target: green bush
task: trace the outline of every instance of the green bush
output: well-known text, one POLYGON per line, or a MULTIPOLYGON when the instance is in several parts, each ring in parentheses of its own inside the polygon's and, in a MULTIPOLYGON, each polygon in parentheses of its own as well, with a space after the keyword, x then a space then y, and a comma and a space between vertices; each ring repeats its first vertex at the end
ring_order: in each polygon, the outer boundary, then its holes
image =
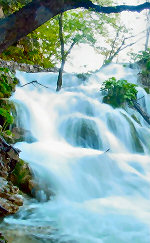
POLYGON ((116 80, 116 78, 114 77, 112 77, 107 80, 103 82, 101 90, 104 94, 103 102, 111 105, 114 107, 120 107, 124 106, 125 103, 127 103, 131 105, 133 104, 133 100, 136 100, 137 92, 136 87, 137 85, 127 82, 127 80, 116 80))
POLYGON ((135 56, 135 60, 142 64, 146 64, 148 70, 149 69, 150 71, 150 48, 149 48, 145 51, 141 51, 137 54, 135 56))
POLYGON ((13 118, 11 114, 12 105, 11 104, 8 99, 8 98, 13 94, 11 93, 15 91, 15 87, 18 82, 18 80, 16 79, 14 74, 7 68, 0 67, 0 124, 3 128, 2 130, 4 131, 8 129, 10 124, 14 123, 13 122, 13 118))
POLYGON ((134 56, 134 61, 136 61, 139 65, 141 70, 139 74, 139 79, 141 83, 142 81, 142 84, 146 86, 150 86, 150 48, 149 48, 145 51, 141 51, 137 54, 132 53, 133 58, 134 56))

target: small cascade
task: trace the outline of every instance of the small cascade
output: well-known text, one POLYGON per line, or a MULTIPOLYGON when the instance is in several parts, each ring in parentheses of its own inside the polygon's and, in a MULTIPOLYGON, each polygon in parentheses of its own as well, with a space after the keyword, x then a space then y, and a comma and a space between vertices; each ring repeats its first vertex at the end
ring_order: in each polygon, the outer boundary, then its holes
MULTIPOLYGON (((32 143, 20 142, 14 145, 21 150, 21 157, 29 163, 35 174, 35 179, 39 185, 39 190, 36 195, 37 199, 26 201, 24 208, 15 215, 5 219, 3 227, 7 226, 12 238, 17 228, 19 243, 25 242, 83 243, 150 243, 150 131, 149 126, 138 113, 129 107, 126 111, 120 108, 115 110, 111 106, 102 103, 102 96, 100 89, 102 82, 110 77, 114 76, 118 79, 126 79, 130 82, 136 83, 137 75, 137 70, 124 67, 120 64, 112 64, 92 75, 87 81, 82 81, 72 74, 64 74, 64 81, 62 90, 58 93, 55 92, 57 75, 51 73, 29 74, 17 71, 17 76, 20 80, 21 86, 35 80, 48 88, 30 84, 23 87, 18 87, 12 99, 16 103, 17 117, 17 124, 23 128, 29 130, 35 139, 32 143)), ((150 98, 142 88, 138 88, 138 98, 145 96, 138 102, 150 115, 150 98)))

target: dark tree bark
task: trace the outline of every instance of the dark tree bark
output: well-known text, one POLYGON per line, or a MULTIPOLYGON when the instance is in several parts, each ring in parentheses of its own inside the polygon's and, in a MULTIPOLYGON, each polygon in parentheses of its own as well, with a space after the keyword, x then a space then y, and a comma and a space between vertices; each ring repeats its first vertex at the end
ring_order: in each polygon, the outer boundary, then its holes
POLYGON ((60 91, 60 90, 62 86, 62 79, 64 67, 66 60, 67 57, 70 53, 73 47, 76 43, 76 41, 73 41, 70 47, 66 53, 65 51, 65 47, 63 35, 63 13, 61 13, 58 18, 59 22, 59 37, 61 48, 61 67, 60 67, 58 76, 57 85, 56 91, 60 91))
POLYGON ((133 105, 135 109, 139 112, 145 121, 150 125, 150 117, 147 113, 143 111, 139 104, 135 101, 133 101, 133 105))
POLYGON ((59 91, 61 89, 62 83, 62 76, 65 63, 65 54, 64 45, 63 30, 63 14, 61 13, 58 18, 59 18, 59 36, 61 47, 61 66, 59 70, 58 80, 57 81, 57 87, 56 91, 59 91))
POLYGON ((135 6, 126 5, 122 5, 111 7, 105 7, 93 4, 90 0, 34 0, 18 11, 11 15, 1 20, 0 21, 0 52, 4 51, 8 47, 22 38, 31 32, 56 15, 68 10, 77 8, 82 7, 91 11, 108 14, 113 13, 118 13, 124 11, 134 11, 139 12, 145 9, 150 9, 150 3, 146 2, 146 3, 135 6))

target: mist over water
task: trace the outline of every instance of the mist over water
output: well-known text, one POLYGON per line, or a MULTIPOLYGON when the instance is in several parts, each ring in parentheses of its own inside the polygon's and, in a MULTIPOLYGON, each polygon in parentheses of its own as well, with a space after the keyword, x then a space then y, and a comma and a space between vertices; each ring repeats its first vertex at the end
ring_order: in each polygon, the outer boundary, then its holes
MULTIPOLYGON (((22 84, 36 80, 49 88, 39 86, 27 85, 23 87, 18 87, 12 99, 16 103, 18 124, 25 129, 30 130, 34 139, 33 143, 23 142, 14 145, 21 150, 21 158, 28 162, 33 170, 39 189, 36 193, 37 200, 27 200, 24 207, 15 216, 7 217, 4 222, 10 230, 21 231, 18 242, 28 242, 93 243, 150 243, 150 130, 143 118, 130 108, 127 107, 128 114, 124 109, 114 109, 110 106, 102 103, 102 96, 100 89, 102 82, 110 77, 114 76, 118 79, 121 78, 126 79, 130 82, 136 83, 137 75, 137 70, 124 67, 118 64, 112 64, 93 74, 87 81, 82 81, 72 74, 64 74, 63 88, 59 93, 55 93, 57 74, 51 73, 29 74, 17 71, 17 76, 22 84), (133 119, 133 113, 139 120, 141 125, 133 119)), ((139 102, 150 115, 150 104, 149 95, 141 88, 139 88, 139 97, 144 96, 139 102)))

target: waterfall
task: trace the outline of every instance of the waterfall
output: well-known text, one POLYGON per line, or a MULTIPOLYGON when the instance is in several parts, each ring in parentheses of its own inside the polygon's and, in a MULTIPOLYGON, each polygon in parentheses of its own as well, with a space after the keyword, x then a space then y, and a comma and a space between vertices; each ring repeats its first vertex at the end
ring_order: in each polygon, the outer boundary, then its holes
MULTIPOLYGON (((125 79, 136 84, 137 76, 137 70, 124 67, 120 64, 112 64, 91 75, 88 80, 82 81, 72 74, 63 74, 63 88, 59 93, 55 93, 57 74, 51 73, 30 74, 22 72, 16 72, 22 85, 35 80, 48 88, 37 85, 33 86, 32 84, 17 88, 12 100, 17 104, 18 122, 25 129, 30 130, 34 138, 32 143, 24 142, 17 143, 15 146, 21 150, 21 158, 29 163, 34 172, 35 178, 39 185, 39 189, 36 194, 37 199, 27 200, 24 207, 14 216, 7 217, 4 222, 10 230, 22 231, 15 242, 28 242, 93 243, 150 243, 150 129, 142 117, 130 108, 126 110, 121 109, 114 109, 110 106, 102 103, 102 96, 100 89, 102 82, 112 76, 125 79), (136 115, 138 122, 134 119, 136 115), (47 191, 51 192, 49 197, 47 191)), ((138 88, 138 97, 145 96, 139 102, 150 115, 150 98, 142 88, 138 88)))

